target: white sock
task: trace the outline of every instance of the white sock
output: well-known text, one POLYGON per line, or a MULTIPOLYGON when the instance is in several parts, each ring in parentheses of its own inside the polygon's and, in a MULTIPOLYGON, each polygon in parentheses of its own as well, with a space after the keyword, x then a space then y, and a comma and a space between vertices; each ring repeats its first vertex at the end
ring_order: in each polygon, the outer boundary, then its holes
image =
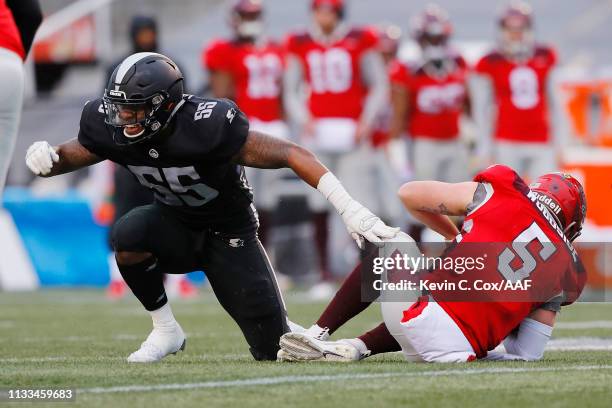
POLYGON ((358 338, 354 338, 352 339, 345 339, 343 340, 352 345, 359 350, 359 352, 363 355, 369 354, 370 351, 362 340, 358 338))
POLYGON ((306 331, 306 329, 300 325, 296 323, 293 322, 287 318, 287 322, 290 332, 295 333, 302 333, 306 331))
POLYGON ((150 312, 154 327, 164 327, 173 326, 177 323, 173 314, 169 303, 166 303, 165 305, 158 309, 150 312))

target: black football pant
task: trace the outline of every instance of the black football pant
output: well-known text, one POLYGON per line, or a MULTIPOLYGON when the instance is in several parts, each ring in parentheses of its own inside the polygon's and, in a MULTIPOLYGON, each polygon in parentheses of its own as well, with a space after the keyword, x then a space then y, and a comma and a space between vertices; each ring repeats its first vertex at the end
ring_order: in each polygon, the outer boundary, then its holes
POLYGON ((154 257, 136 265, 119 266, 124 279, 147 310, 154 310, 167 303, 161 277, 163 273, 185 273, 196 270, 204 270, 212 288, 220 303, 240 327, 250 347, 250 351, 256 360, 275 360, 280 336, 288 331, 285 307, 273 271, 266 254, 254 231, 239 234, 220 233, 205 229, 195 229, 188 227, 169 210, 153 204, 133 209, 115 224, 112 234, 112 242, 115 252, 150 252, 154 257))

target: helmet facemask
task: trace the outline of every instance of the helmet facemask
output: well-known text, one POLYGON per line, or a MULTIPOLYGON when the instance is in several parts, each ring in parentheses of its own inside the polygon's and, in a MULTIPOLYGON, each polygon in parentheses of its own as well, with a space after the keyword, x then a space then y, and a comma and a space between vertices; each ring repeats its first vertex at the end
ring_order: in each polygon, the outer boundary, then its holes
POLYGON ((178 104, 171 103, 168 92, 162 91, 147 98, 132 98, 126 99, 118 97, 124 93, 120 91, 106 90, 103 99, 103 107, 105 114, 105 123, 115 128, 112 139, 119 145, 129 145, 142 142, 150 139, 166 127, 178 109, 183 103, 182 99, 178 104))
POLYGON ((115 143, 121 145, 129 145, 151 139, 166 128, 180 107, 184 104, 183 91, 183 76, 176 64, 169 58, 161 54, 145 52, 133 54, 127 57, 117 66, 109 79, 107 87, 103 96, 103 107, 107 129, 112 130, 112 137, 115 143))

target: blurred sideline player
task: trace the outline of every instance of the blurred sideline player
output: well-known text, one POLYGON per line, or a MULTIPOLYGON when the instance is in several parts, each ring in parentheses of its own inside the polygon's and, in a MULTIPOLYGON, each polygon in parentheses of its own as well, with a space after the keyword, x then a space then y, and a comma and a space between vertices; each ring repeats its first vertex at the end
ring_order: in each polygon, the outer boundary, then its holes
POLYGON ((23 64, 30 49, 36 32, 42 20, 42 14, 37 0, 0 0, 0 87, 2 94, 0 101, 0 205, 3 203, 1 199, 17 136, 21 113, 24 89, 24 75, 23 64))
POLYGON ((163 284, 163 273, 183 273, 200 269, 206 271, 208 281, 220 303, 241 329, 255 360, 275 360, 279 349, 279 337, 289 329, 285 306, 265 251, 257 237, 257 213, 252 201, 252 190, 245 176, 243 166, 271 169, 290 168, 309 185, 318 189, 341 215, 348 231, 362 248, 365 240, 378 243, 395 235, 400 230, 388 227, 377 217, 351 197, 334 175, 309 151, 293 143, 249 129, 249 122, 235 103, 227 99, 204 98, 183 93, 183 76, 176 64, 165 55, 144 52, 130 55, 113 71, 103 97, 87 103, 83 109, 78 137, 54 147, 44 140, 33 143, 26 153, 26 164, 34 174, 45 177, 67 173, 108 159, 125 167, 156 195, 154 203, 133 209, 115 224, 111 238, 118 266, 125 281, 152 318, 153 329, 140 348, 128 357, 128 362, 156 362, 185 348, 186 336, 172 313, 163 284))
MULTIPOLYGON (((398 193, 407 209, 417 218, 452 242, 444 254, 445 259, 484 253, 476 243, 495 243, 512 246, 516 253, 507 248, 498 255, 486 258, 483 269, 476 268, 463 275, 452 271, 436 271, 424 276, 434 282, 456 281, 459 277, 470 281, 499 282, 529 279, 533 288, 524 297, 505 297, 499 292, 470 293, 474 301, 457 300, 441 289, 424 293, 415 304, 389 301, 380 303, 385 323, 355 339, 327 341, 330 334, 366 308, 371 303, 361 301, 361 266, 356 267, 314 326, 302 333, 290 333, 281 338, 280 360, 356 361, 373 354, 402 350, 409 361, 445 362, 464 362, 479 358, 498 360, 537 360, 541 358, 546 344, 551 335, 556 315, 562 305, 569 305, 579 297, 586 279, 586 273, 571 242, 580 235, 586 212, 586 200, 581 184, 569 174, 552 173, 541 176, 529 188, 513 169, 500 165, 494 165, 475 176, 474 181, 451 184, 433 181, 418 181, 405 184, 398 193), (447 215, 462 215, 466 217, 460 232, 447 215), (488 353, 503 342, 506 353, 488 353), (501 261, 505 252, 512 254, 505 261, 501 261), (499 299, 486 302, 482 299, 499 299)), ((388 241, 415 242, 404 234, 388 241)))
MULTIPOLYGON (((282 90, 282 78, 284 67, 284 57, 281 45, 265 37, 264 29, 262 0, 238 0, 232 8, 230 24, 234 32, 233 38, 213 40, 204 51, 202 57, 204 67, 208 69, 213 96, 217 98, 229 98, 235 101, 249 119, 251 129, 285 139, 289 136, 288 128, 284 122, 281 98, 282 90)), ((271 172, 248 168, 247 176, 255 192, 255 203, 258 209, 260 226, 258 234, 265 248, 268 243, 268 234, 273 212, 282 193, 281 180, 291 176, 291 172, 287 170, 271 172)))
MULTIPOLYGON (((411 139, 411 162, 414 167, 414 175, 417 180, 435 180, 447 182, 457 182, 468 178, 468 154, 466 146, 460 137, 460 118, 462 114, 471 115, 471 105, 466 83, 467 75, 467 65, 463 58, 451 49, 449 42, 452 32, 452 27, 446 12, 436 5, 430 5, 413 20, 412 25, 413 37, 422 50, 422 58, 417 64, 409 66, 399 63, 393 64, 391 77, 394 113, 391 137, 397 138, 406 131, 411 139)), ((420 242, 422 225, 413 225, 409 234, 420 242)))
MULTIPOLYGON (((493 161, 505 164, 515 169, 521 176, 532 180, 539 175, 557 169, 558 147, 553 143, 548 108, 548 89, 551 73, 557 62, 557 54, 553 48, 535 43, 533 28, 533 17, 530 5, 521 1, 511 3, 499 16, 499 39, 497 48, 482 58, 476 65, 476 71, 488 78, 491 84, 496 110, 493 135, 493 161)), ((492 146, 487 137, 482 152, 485 156, 492 146)))
MULTIPOLYGON (((389 138, 393 119, 393 109, 391 103, 383 105, 374 120, 370 140, 372 149, 369 154, 369 159, 371 163, 370 174, 371 185, 366 187, 377 201, 375 207, 379 209, 378 215, 383 219, 394 225, 401 224, 405 213, 400 203, 396 197, 396 192, 401 184, 401 180, 406 178, 408 173, 408 161, 405 155, 404 140, 389 138)), ((397 55, 402 30, 396 25, 382 25, 378 31, 378 49, 383 59, 390 81, 394 66, 397 62, 397 55)), ((388 101, 391 102, 391 95, 388 95, 388 101)))
MULTIPOLYGON (((112 168, 112 203, 114 207, 112 225, 134 208, 153 203, 153 193, 148 189, 140 184, 136 178, 123 166, 119 166, 107 161, 108 166, 112 168)), ((130 24, 129 32, 132 49, 132 53, 143 52, 159 52, 159 34, 157 22, 153 16, 137 15, 132 17, 130 24)), ((169 298, 178 297, 189 298, 197 295, 197 289, 184 275, 166 274, 164 282, 169 298)), ((109 265, 111 277, 111 281, 107 289, 107 296, 112 299, 118 299, 124 297, 127 293, 127 287, 116 264, 114 253, 109 258, 109 265)), ((118 59, 108 67, 106 78, 110 77, 115 69, 129 54, 118 59)))
MULTIPOLYGON (((287 39, 287 66, 284 80, 283 99, 285 110, 301 131, 301 143, 312 149, 331 170, 336 172, 355 194, 373 206, 372 193, 367 189, 370 165, 369 155, 371 151, 368 141, 371 135, 375 117, 387 101, 388 93, 388 82, 383 61, 377 49, 377 33, 372 29, 348 26, 345 20, 346 8, 343 0, 311 0, 313 23, 307 31, 290 34, 287 39), (304 104, 304 87, 307 98, 304 104)), ((332 291, 328 282, 332 279, 328 253, 328 207, 326 202, 310 193, 308 197, 315 228, 315 240, 319 256, 322 284, 319 288, 326 298, 332 291)), ((313 291, 315 297, 318 288, 313 291)))

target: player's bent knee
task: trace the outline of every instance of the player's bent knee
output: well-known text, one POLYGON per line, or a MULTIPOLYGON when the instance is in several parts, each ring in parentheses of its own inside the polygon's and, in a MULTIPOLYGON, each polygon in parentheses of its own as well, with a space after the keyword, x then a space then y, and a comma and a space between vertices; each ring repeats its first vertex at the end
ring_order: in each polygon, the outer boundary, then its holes
POLYGON ((134 252, 120 251, 115 253, 115 258, 118 265, 125 265, 125 266, 138 264, 151 257, 153 255, 148 252, 134 252))
POLYGON ((150 230, 149 226, 152 216, 146 207, 138 207, 120 218, 115 224, 112 231, 111 238, 112 247, 116 253, 121 252, 146 252, 149 240, 150 230))

